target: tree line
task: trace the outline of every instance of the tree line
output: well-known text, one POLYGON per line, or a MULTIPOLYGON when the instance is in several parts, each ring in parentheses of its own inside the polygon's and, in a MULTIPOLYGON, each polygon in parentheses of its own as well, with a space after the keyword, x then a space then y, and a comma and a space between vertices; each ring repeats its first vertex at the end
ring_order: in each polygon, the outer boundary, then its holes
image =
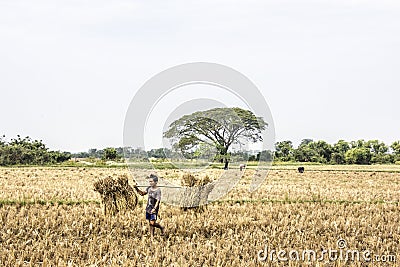
MULTIPOLYGON (((327 164, 390 164, 400 162, 400 141, 395 141, 389 146, 378 140, 371 140, 367 141, 363 140, 351 141, 340 140, 333 145, 321 140, 315 141, 311 139, 303 139, 301 143, 296 148, 290 140, 277 142, 273 151, 269 150, 265 150, 260 152, 248 151, 232 151, 228 153, 228 158, 230 162, 248 161, 264 161, 268 162, 273 160, 279 162, 305 162, 327 164)), ((106 148, 102 150, 91 149, 87 152, 78 153, 72 155, 78 157, 89 157, 107 159, 117 159, 128 158, 139 161, 145 161, 150 158, 163 159, 165 160, 183 157, 179 151, 166 148, 156 148, 146 151, 140 148, 106 148)), ((205 153, 195 153, 184 155, 186 159, 202 159, 213 158, 205 153)))
MULTIPOLYGON (((395 141, 390 146, 378 140, 361 140, 346 142, 348 141, 340 140, 332 145, 322 140, 316 141, 309 139, 303 139, 298 147, 294 147, 292 141, 289 140, 277 142, 273 151, 266 150, 261 152, 243 151, 232 151, 228 153, 228 158, 230 162, 248 161, 264 161, 291 162, 306 162, 328 164, 388 164, 400 162, 400 141, 395 141)), ((68 152, 50 151, 41 140, 33 140, 29 137, 21 138, 18 134, 17 138, 7 142, 4 136, 0 137, 0 166, 15 165, 41 165, 61 163, 72 158, 94 158, 106 160, 115 160, 127 158, 139 161, 146 161, 150 158, 165 159, 178 158, 182 156, 179 152, 166 148, 157 148, 146 151, 140 148, 125 148, 121 147, 115 148, 109 147, 102 149, 89 149, 88 152, 81 152, 72 154, 68 152)), ((192 154, 185 154, 186 159, 206 159, 207 153, 194 153, 192 154)))
POLYGON ((395 163, 400 161, 400 141, 395 141, 389 146, 378 140, 372 140, 366 141, 362 139, 360 140, 348 142, 344 140, 340 140, 332 145, 322 140, 314 141, 311 139, 303 139, 296 149, 291 141, 285 141, 277 142, 275 146, 275 160, 286 162, 313 162, 327 164, 386 164, 395 163))
MULTIPOLYGON (((87 158, 109 160, 118 160, 128 158, 134 161, 147 161, 152 158, 161 160, 174 159, 179 159, 183 157, 182 152, 167 148, 154 148, 147 151, 141 148, 121 147, 114 148, 110 147, 102 149, 90 149, 86 152, 80 152, 71 154, 72 158, 87 158)), ((256 154, 250 151, 235 151, 229 153, 229 159, 236 162, 239 161, 273 161, 273 151, 264 151, 256 153, 256 154)), ((191 153, 193 154, 186 153, 183 158, 190 160, 202 159, 202 160, 211 158, 209 154, 201 153, 191 153)))
POLYGON ((54 151, 50 151, 41 140, 33 140, 29 137, 22 138, 18 134, 16 139, 11 139, 8 143, 5 139, 4 134, 0 139, 0 166, 17 165, 42 165, 60 163, 69 160, 71 157, 71 153, 66 152, 54 151))

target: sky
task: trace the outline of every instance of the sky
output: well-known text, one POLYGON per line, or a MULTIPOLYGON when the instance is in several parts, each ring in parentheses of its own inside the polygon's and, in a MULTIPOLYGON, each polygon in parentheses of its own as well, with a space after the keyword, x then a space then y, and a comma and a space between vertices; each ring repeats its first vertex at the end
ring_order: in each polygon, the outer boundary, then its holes
MULTIPOLYGON (((400 138, 400 1, 348 0, 291 1, 287 0, 247 1, 224 0, 184 1, 126 1, 118 0, 54 1, 0 0, 0 134, 9 139, 20 135, 42 140, 50 149, 73 152, 86 151, 91 148, 118 147, 123 146, 123 130, 125 116, 131 101, 141 86, 155 75, 171 67, 190 62, 211 62, 231 67, 248 77, 260 90, 271 110, 277 141, 290 140, 296 145, 303 139, 324 140, 332 144, 339 140, 378 139, 389 145, 400 138)), ((156 107, 165 120, 174 109, 182 104, 170 96, 169 107, 156 107)), ((158 147, 160 134, 149 137, 148 147, 158 147)), ((235 100, 226 95, 226 106, 237 105, 235 100)), ((187 91, 187 98, 179 101, 190 101, 198 96, 187 91)))

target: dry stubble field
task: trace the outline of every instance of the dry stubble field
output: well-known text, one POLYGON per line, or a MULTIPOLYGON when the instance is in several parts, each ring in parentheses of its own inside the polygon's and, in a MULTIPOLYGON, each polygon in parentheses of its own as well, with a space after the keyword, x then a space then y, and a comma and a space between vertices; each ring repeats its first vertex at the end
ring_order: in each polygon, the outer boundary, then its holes
MULTIPOLYGON (((251 195, 247 190, 253 171, 247 170, 237 187, 221 200, 210 205, 202 212, 184 211, 174 206, 162 205, 160 212, 160 222, 167 228, 165 236, 156 235, 152 240, 148 235, 143 204, 139 204, 134 211, 126 212, 113 217, 104 216, 99 194, 93 191, 93 183, 98 178, 123 175, 129 171, 123 168, 0 168, 0 221, 2 228, 0 235, 0 266, 9 266, 276 266, 399 266, 400 246, 400 169, 397 165, 387 168, 372 166, 362 167, 348 166, 306 166, 306 173, 298 174, 294 167, 274 167, 261 187, 251 195), (339 252, 345 254, 350 250, 359 252, 360 259, 352 258, 337 260, 339 252), (342 250, 338 250, 338 239, 344 239, 347 244, 342 250), (330 253, 336 249, 338 254, 323 254, 324 250, 330 253), (311 250, 316 252, 316 258, 312 258, 311 250), (265 261, 259 261, 266 255, 265 261)), ((176 170, 161 170, 157 174, 171 181, 178 180, 183 173, 176 170)), ((139 169, 134 172, 137 177, 147 175, 152 171, 139 169)), ((218 177, 220 170, 211 170, 206 173, 212 178, 218 177)), ((239 170, 232 170, 233 175, 239 170)))

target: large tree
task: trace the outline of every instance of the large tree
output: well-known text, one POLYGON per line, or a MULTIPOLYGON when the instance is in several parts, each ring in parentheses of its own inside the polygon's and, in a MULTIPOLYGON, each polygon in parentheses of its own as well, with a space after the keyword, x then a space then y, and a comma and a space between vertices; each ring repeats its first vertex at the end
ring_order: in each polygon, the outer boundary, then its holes
POLYGON ((331 162, 335 164, 344 164, 345 162, 345 154, 350 148, 350 147, 349 143, 343 140, 339 140, 338 142, 333 145, 333 151, 331 157, 331 162))
POLYGON ((293 150, 294 150, 292 142, 288 140, 289 141, 285 141, 277 142, 275 145, 275 157, 283 161, 291 161, 293 158, 293 150))
POLYGON ((105 160, 113 160, 117 159, 118 156, 117 151, 115 148, 110 147, 103 149, 103 154, 102 159, 105 160))
POLYGON ((395 141, 395 143, 394 141, 390 147, 392 148, 392 149, 394 153, 395 159, 395 161, 400 161, 400 141, 395 141))
POLYGON ((352 148, 345 153, 345 157, 346 163, 351 164, 362 164, 366 165, 371 163, 371 154, 370 149, 369 149, 365 147, 355 147, 353 148, 352 148))
POLYGON ((229 162, 229 148, 234 144, 244 144, 244 142, 250 142, 255 143, 263 140, 262 135, 262 131, 266 129, 267 124, 261 117, 257 117, 250 111, 235 107, 236 108, 216 108, 204 111, 195 112, 189 115, 185 115, 170 124, 168 130, 164 133, 164 137, 171 138, 173 144, 181 150, 182 153, 187 153, 191 154, 198 149, 205 146, 210 146, 216 149, 217 153, 216 158, 225 163, 224 169, 227 169, 229 162))

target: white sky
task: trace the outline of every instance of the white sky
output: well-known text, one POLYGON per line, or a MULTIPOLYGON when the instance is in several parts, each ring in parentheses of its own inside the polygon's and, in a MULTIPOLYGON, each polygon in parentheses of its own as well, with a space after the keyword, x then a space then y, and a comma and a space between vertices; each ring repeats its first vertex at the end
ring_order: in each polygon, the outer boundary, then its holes
POLYGON ((256 84, 265 97, 274 118, 277 141, 291 140, 297 145, 304 137, 333 143, 338 140, 379 139, 387 144, 400 139, 400 2, 371 0, 263 1, 206 0, 202 1, 107 1, 103 0, 69 1, 50 1, 0 0, 0 135, 5 134, 8 139, 21 135, 43 140, 51 149, 75 152, 110 146, 122 146, 123 127, 126 110, 136 91, 152 76, 170 67, 185 63, 201 61, 218 63, 231 67, 244 74, 256 84))

